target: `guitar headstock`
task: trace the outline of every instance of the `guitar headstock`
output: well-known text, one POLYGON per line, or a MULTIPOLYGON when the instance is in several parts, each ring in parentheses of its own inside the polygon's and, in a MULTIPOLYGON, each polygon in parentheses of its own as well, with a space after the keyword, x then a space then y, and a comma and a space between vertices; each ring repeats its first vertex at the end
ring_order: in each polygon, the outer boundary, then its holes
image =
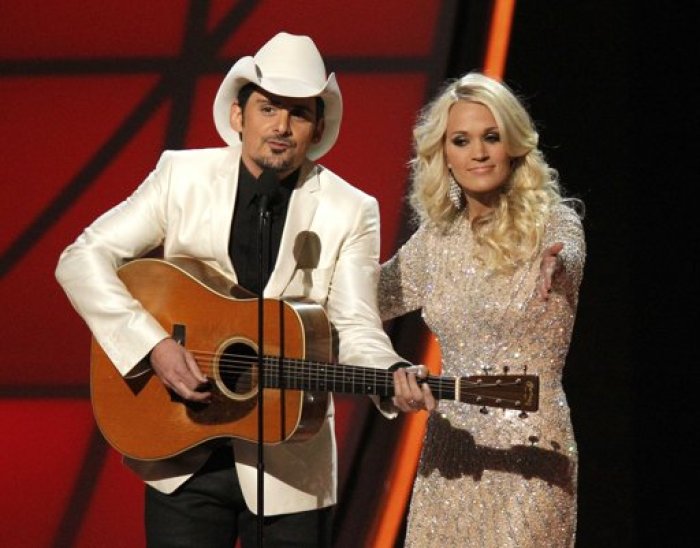
POLYGON ((457 401, 489 407, 495 407, 507 409, 514 409, 533 412, 538 410, 539 402, 539 377, 535 375, 486 375, 463 377, 459 378, 457 401))

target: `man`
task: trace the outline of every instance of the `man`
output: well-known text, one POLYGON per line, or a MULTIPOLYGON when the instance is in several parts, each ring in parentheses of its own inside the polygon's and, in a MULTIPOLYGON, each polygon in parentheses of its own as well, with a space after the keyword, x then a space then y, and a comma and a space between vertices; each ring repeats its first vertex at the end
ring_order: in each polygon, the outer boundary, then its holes
MULTIPOLYGON (((342 99, 334 74, 327 77, 323 61, 311 38, 280 33, 267 42, 254 56, 237 60, 223 81, 214 101, 215 125, 228 148, 164 152, 154 171, 127 200, 99 218, 62 254, 57 269, 57 278, 114 366, 127 378, 150 366, 164 385, 187 401, 205 405, 211 396, 206 378, 192 355, 169 334, 121 285, 114 271, 127 260, 162 245, 165 257, 185 256, 199 259, 243 287, 266 297, 303 296, 323 305, 339 336, 339 362, 385 368, 400 361, 383 331, 376 309, 379 222, 377 202, 314 161, 330 150, 338 136, 342 113, 342 99), (256 245, 260 176, 273 171, 279 181, 270 200, 270 265, 274 265, 262 289, 258 283, 256 245)), ((257 443, 235 440, 217 448, 205 443, 168 460, 148 461, 125 460, 146 482, 146 532, 149 546, 232 546, 237 536, 244 546, 255 546, 257 498, 257 443)), ((307 441, 265 446, 264 506, 266 546, 328 546, 330 542, 330 509, 336 501, 336 453, 332 402, 320 431, 307 441)))

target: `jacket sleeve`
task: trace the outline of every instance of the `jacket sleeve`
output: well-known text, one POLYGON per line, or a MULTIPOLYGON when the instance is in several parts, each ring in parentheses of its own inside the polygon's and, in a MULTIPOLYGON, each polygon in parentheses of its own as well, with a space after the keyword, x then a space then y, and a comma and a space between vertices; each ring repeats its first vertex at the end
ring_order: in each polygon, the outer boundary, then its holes
POLYGON ((165 202, 167 197, 170 168, 169 154, 165 151, 154 170, 130 197, 101 216, 83 231, 74 243, 68 246, 60 256, 56 270, 56 277, 73 306, 86 323, 97 341, 122 375, 127 375, 167 333, 158 323, 129 293, 117 275, 117 269, 129 259, 140 256, 162 243, 165 233, 165 202))
POLYGON ((373 367, 386 368, 402 360, 394 351, 389 339, 382 326, 377 307, 377 285, 379 270, 379 214, 377 201, 366 195, 357 211, 352 227, 340 248, 330 286, 327 304, 329 318, 337 330, 339 337, 339 359, 341 363, 373 367))

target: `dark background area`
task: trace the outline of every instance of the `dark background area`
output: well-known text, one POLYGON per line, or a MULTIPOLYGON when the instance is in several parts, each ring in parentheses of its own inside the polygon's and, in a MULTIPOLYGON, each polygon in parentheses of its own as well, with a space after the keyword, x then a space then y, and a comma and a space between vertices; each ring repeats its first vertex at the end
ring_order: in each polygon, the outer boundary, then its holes
POLYGON ((630 140, 632 67, 631 28, 620 22, 629 21, 629 6, 621 2, 523 2, 517 5, 506 78, 516 90, 521 90, 540 129, 542 149, 552 165, 559 170, 562 184, 568 194, 581 198, 586 206, 587 262, 582 283, 578 315, 564 379, 580 453, 578 546, 630 546, 635 542, 633 459, 632 433, 633 401, 632 375, 634 368, 631 346, 633 338, 633 292, 629 251, 633 235, 631 203, 627 198, 633 189, 630 140))
POLYGON ((631 170, 634 177, 629 192, 633 206, 632 283, 635 294, 633 306, 635 402, 635 495, 639 540, 660 545, 689 546, 697 544, 697 523, 693 516, 695 486, 697 413, 694 397, 697 363, 698 290, 697 222, 698 99, 699 95, 696 3, 684 1, 669 6, 654 3, 635 7, 633 73, 630 79, 633 105, 631 170))

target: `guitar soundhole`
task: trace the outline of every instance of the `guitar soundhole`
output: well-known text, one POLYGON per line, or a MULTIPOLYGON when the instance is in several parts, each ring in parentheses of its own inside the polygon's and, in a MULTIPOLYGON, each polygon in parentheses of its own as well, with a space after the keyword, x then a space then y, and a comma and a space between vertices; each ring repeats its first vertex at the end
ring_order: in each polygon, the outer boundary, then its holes
POLYGON ((230 397, 234 396, 243 397, 252 393, 257 387, 257 352, 251 345, 244 342, 236 342, 227 346, 220 355, 217 371, 217 379, 220 384, 220 388, 230 397))

